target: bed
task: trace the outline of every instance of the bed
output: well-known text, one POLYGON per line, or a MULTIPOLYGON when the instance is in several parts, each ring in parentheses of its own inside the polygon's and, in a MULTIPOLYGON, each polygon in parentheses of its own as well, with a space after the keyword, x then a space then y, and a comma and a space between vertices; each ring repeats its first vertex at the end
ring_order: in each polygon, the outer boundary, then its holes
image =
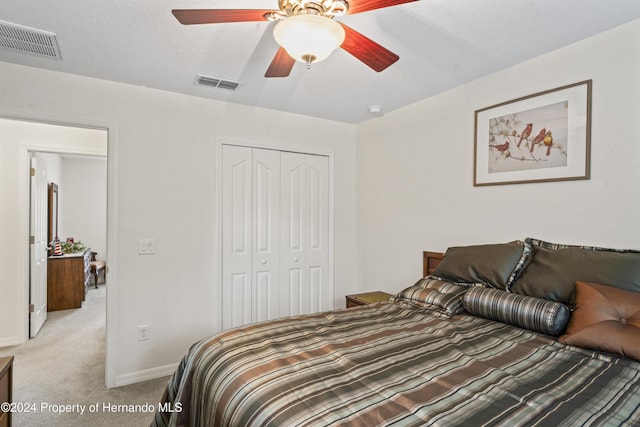
POLYGON ((424 251, 423 277, 384 303, 267 321, 229 330, 193 344, 169 382, 152 426, 475 426, 638 426, 640 422, 640 252, 566 245, 529 238, 522 241, 448 248, 445 254, 424 251))

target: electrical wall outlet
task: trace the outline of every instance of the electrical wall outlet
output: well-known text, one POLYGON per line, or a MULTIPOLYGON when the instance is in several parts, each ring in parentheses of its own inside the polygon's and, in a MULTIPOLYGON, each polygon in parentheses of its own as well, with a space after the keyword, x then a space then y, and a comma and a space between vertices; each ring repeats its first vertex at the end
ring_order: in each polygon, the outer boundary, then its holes
POLYGON ((148 239, 139 239, 138 242, 138 252, 140 255, 144 255, 155 254, 155 239, 150 239, 146 238, 148 239))
POLYGON ((138 340, 141 341, 149 340, 149 329, 148 325, 141 325, 139 326, 138 327, 138 340))

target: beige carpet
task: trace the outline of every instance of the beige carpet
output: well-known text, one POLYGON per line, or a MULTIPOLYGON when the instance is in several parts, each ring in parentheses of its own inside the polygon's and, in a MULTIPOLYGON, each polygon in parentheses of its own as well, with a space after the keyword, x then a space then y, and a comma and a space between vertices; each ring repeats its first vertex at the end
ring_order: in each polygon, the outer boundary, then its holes
POLYGON ((153 418, 153 412, 123 410, 122 406, 116 408, 112 405, 140 405, 144 408, 155 409, 168 379, 164 378, 107 390, 104 384, 105 330, 105 285, 96 288, 90 288, 82 308, 78 309, 49 312, 47 321, 37 336, 23 345, 0 348, 0 356, 14 355, 13 401, 17 403, 28 404, 34 412, 13 413, 13 427, 50 426, 148 426, 153 418), (66 408, 58 407, 54 405, 76 405, 66 408), (58 413, 62 409, 75 412, 58 413), (84 414, 78 413, 84 405, 84 414))

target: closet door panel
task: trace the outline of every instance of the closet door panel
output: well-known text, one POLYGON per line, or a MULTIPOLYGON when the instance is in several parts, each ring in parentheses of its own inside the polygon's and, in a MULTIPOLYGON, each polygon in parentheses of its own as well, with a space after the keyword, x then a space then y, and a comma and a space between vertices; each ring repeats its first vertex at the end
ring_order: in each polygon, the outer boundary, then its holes
POLYGON ((302 287, 301 280, 302 272, 300 268, 290 268, 288 271, 288 279, 283 289, 286 293, 283 299, 286 305, 283 309, 282 316, 289 316, 301 314, 304 312, 301 304, 303 285, 302 287))
POLYGON ((318 266, 310 266, 309 269, 309 303, 308 312, 316 312, 331 309, 322 303, 325 298, 323 287, 323 268, 318 266))
POLYGON ((288 310, 283 310, 282 315, 291 315, 315 312, 331 308, 332 290, 328 290, 328 283, 326 271, 328 267, 328 157, 283 152, 281 159, 282 180, 281 185, 281 213, 283 228, 281 258, 282 271, 286 272, 288 295, 282 295, 283 304, 288 310))
POLYGON ((253 245, 252 266, 255 286, 254 299, 255 315, 252 321, 263 321, 280 317, 279 304, 280 268, 279 262, 280 210, 280 152, 274 150, 258 149, 253 149, 253 202, 252 219, 253 245))
POLYGON ((281 233, 281 270, 286 281, 281 290, 281 315, 286 316, 306 313, 303 301, 308 284, 306 271, 305 246, 308 239, 307 234, 306 219, 308 215, 308 205, 305 190, 307 178, 305 155, 287 152, 281 152, 281 210, 280 214, 282 227, 281 233))
POLYGON ((252 313, 252 226, 252 152, 251 148, 223 145, 222 194, 222 302, 222 327, 226 329, 251 322, 252 313))
POLYGON ((283 193, 287 198, 284 205, 282 214, 286 219, 282 222, 287 225, 288 231, 288 251, 292 253, 296 252, 301 253, 303 249, 304 232, 303 225, 303 218, 307 212, 304 211, 305 205, 303 190, 304 168, 297 162, 292 163, 293 157, 290 152, 287 161, 284 166, 290 168, 287 170, 283 170, 283 193))
POLYGON ((309 312, 328 310, 332 308, 333 291, 330 287, 328 270, 329 266, 329 169, 328 158, 324 156, 314 156, 306 156, 307 163, 308 177, 306 192, 308 196, 309 212, 307 225, 308 229, 308 238, 305 250, 306 254, 306 265, 308 272, 308 282, 310 307, 309 312))
POLYGON ((252 304, 252 298, 248 298, 252 293, 251 289, 252 287, 250 274, 240 273, 231 275, 231 285, 227 290, 226 302, 223 306, 223 312, 228 316, 228 325, 224 328, 226 329, 251 323, 253 313, 252 304))
POLYGON ((270 271, 257 271, 255 274, 255 292, 254 290, 255 312, 254 321, 261 321, 276 318, 279 316, 279 312, 273 308, 274 301, 277 302, 278 292, 273 288, 278 284, 273 279, 270 271))

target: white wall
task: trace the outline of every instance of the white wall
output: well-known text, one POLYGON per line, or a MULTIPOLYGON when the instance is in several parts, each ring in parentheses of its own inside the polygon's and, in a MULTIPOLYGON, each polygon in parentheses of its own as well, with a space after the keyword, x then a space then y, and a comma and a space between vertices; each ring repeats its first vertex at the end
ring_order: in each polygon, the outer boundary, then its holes
MULTIPOLYGON (((0 116, 46 117, 51 121, 105 125, 109 130, 108 178, 109 212, 108 262, 110 266, 107 302, 107 376, 109 385, 118 385, 169 373, 193 341, 212 333, 217 304, 216 277, 219 270, 216 220, 216 141, 221 139, 269 144, 274 146, 321 151, 331 154, 334 161, 335 249, 335 304, 343 307, 344 295, 355 290, 355 127, 351 125, 115 83, 0 63, 0 116), (157 254, 141 256, 137 254, 138 238, 155 238, 157 254), (149 325, 150 341, 137 341, 137 325, 149 325)), ((19 319, 16 309, 3 309, 19 305, 17 288, 23 286, 26 267, 17 251, 3 250, 2 265, 0 332, 8 336, 14 333, 19 319)), ((20 245, 19 218, 18 171, 3 171, 0 198, 3 202, 2 230, 4 240, 20 245)), ((0 155, 12 161, 17 157, 16 148, 6 152, 0 142, 0 155)))
POLYGON ((415 282, 421 273, 421 250, 444 251, 448 246, 500 242, 532 236, 559 242, 590 244, 612 247, 640 248, 640 145, 635 127, 640 115, 640 20, 427 99, 358 127, 358 249, 359 285, 361 289, 396 291, 415 282), (593 79, 592 107, 591 180, 482 187, 473 187, 474 114, 475 110, 530 94, 588 79, 593 79))
POLYGON ((80 156, 64 156, 62 160, 62 178, 59 189, 60 206, 62 207, 60 240, 65 240, 69 237, 73 237, 76 242, 81 241, 93 251, 98 253, 97 258, 104 260, 106 256, 107 208, 107 158, 80 156))
MULTIPOLYGON (((48 183, 52 182, 57 184, 61 182, 62 176, 62 157, 58 154, 37 152, 37 156, 46 162, 47 178, 48 183)), ((30 122, 27 126, 23 126, 21 133, 24 135, 28 135, 30 131, 30 122)), ((28 122, 13 121, 12 126, 16 126, 20 127, 28 122)), ((6 120, 0 120, 0 129, 4 129, 3 122, 5 125, 9 122, 6 120)))
MULTIPOLYGON (((93 251, 98 253, 97 259, 106 259, 107 205, 107 164, 106 153, 107 133, 102 130, 89 130, 103 135, 106 156, 86 156, 37 152, 38 156, 46 162, 48 183, 56 183, 59 189, 58 234, 62 241, 69 237, 74 237, 76 242, 81 241, 93 251)), ((33 123, 21 121, 13 121, 10 126, 22 128, 21 134, 26 137, 30 134, 33 123)), ((55 138, 49 139, 47 143, 51 150, 64 145, 71 134, 67 133, 64 141, 57 142, 55 138)), ((85 129, 78 134, 73 134, 73 138, 82 138, 87 134, 85 129)), ((7 127, 9 120, 0 120, 0 130, 4 129, 3 122, 7 127)), ((54 132, 53 125, 40 124, 40 126, 48 126, 54 132)), ((70 132, 79 129, 71 127, 70 132)))

